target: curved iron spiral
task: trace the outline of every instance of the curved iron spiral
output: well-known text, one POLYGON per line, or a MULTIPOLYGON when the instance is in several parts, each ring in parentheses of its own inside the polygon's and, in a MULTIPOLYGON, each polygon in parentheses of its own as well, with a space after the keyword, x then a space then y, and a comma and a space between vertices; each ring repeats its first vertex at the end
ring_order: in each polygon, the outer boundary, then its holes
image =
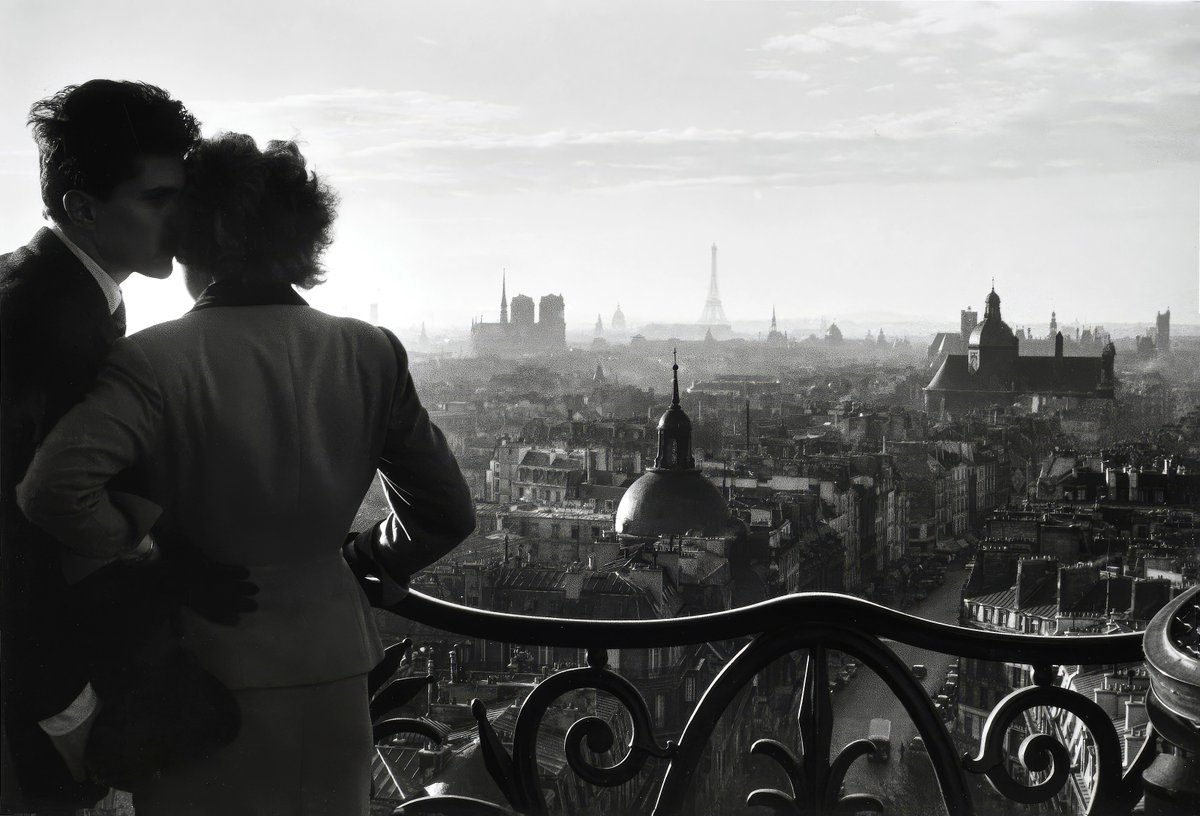
POLYGON ((1006 767, 1004 741, 1006 732, 1025 711, 1038 707, 1049 707, 1067 711, 1080 719, 1092 735, 1097 753, 1097 773, 1089 814, 1124 813, 1140 798, 1142 792, 1139 777, 1122 774, 1122 749, 1111 718, 1098 704, 1075 691, 1055 686, 1032 686, 1013 691, 1001 700, 989 716, 983 728, 979 753, 974 757, 964 757, 963 766, 971 772, 983 774, 1000 794, 1018 803, 1033 804, 1049 801, 1065 784, 1070 773, 1070 756, 1066 747, 1055 737, 1045 734, 1030 735, 1022 742, 1017 757, 1022 766, 1033 772, 1051 772, 1048 778, 1034 785, 1025 785, 1011 778, 1006 767))

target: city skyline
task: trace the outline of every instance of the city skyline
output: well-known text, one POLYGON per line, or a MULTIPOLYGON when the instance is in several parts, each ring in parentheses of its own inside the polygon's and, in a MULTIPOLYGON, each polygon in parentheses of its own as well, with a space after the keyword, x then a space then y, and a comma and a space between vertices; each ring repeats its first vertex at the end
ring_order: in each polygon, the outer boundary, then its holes
MULTIPOLYGON (((887 311, 911 320, 953 325, 961 308, 979 308, 992 277, 1016 324, 1040 326, 1054 308, 1063 324, 1147 324, 1169 307, 1176 325, 1200 324, 1197 235, 1200 218, 1200 41, 1195 4, 655 4, 446 3, 433 5, 269 3, 251 20, 232 2, 188 7, 134 1, 120 23, 92 4, 8 5, 0 14, 9 30, 25 32, 2 57, 10 79, 0 91, 0 209, 5 251, 21 245, 40 225, 35 152, 23 119, 30 103, 64 85, 103 75, 158 83, 188 103, 210 133, 231 128, 259 138, 293 138, 343 198, 327 283, 306 296, 320 308, 366 318, 373 302, 386 325, 468 328, 473 315, 495 319, 501 271, 507 269, 510 294, 563 294, 569 325, 582 329, 621 305, 631 322, 694 322, 704 305, 711 243, 719 245, 721 298, 731 322, 765 321, 773 304, 781 321, 887 311), (54 60, 41 54, 48 39, 57 43, 54 60)), ((180 279, 164 284, 129 282, 131 329, 174 316, 190 305, 180 279)))

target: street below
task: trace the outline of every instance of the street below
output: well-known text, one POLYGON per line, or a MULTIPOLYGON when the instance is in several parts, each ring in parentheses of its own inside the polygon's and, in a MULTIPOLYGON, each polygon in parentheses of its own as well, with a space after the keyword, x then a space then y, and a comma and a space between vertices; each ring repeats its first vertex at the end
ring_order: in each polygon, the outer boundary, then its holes
MULTIPOLYGON (((845 779, 845 793, 865 793, 879 796, 890 814, 934 814, 946 812, 928 754, 908 747, 917 730, 904 707, 881 678, 860 664, 855 676, 835 693, 833 699, 834 723, 832 749, 833 757, 849 742, 867 737, 871 719, 880 718, 891 720, 891 758, 885 763, 870 762, 864 757, 854 763, 845 779)), ((944 583, 932 589, 927 598, 905 611, 917 616, 943 623, 957 624, 961 588, 967 574, 961 565, 953 564, 946 570, 944 583)), ((927 674, 920 681, 931 697, 937 694, 945 681, 947 671, 956 656, 923 650, 899 642, 887 642, 907 666, 925 665, 927 674)))

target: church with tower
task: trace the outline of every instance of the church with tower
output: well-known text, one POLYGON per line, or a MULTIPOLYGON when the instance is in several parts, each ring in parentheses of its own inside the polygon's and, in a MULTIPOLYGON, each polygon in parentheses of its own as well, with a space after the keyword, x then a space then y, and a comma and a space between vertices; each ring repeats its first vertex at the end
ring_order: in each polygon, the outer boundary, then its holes
POLYGON ((1107 342, 1099 356, 1064 356, 1064 337, 1057 329, 1056 315, 1052 314, 1051 326, 1055 329, 1053 356, 1021 356, 1020 338, 1001 317, 1001 299, 993 288, 986 298, 983 321, 970 327, 965 354, 948 353, 924 390, 926 409, 935 414, 960 415, 973 410, 1010 407, 1018 404, 1035 412, 1055 407, 1071 407, 1083 400, 1112 400, 1114 396, 1114 372, 1115 346, 1107 342))
POLYGON ((660 539, 690 536, 732 541, 742 529, 740 522, 732 518, 726 501, 718 488, 707 479, 696 465, 692 441, 692 423, 680 404, 677 361, 672 366, 672 401, 657 423, 658 449, 654 464, 626 490, 616 511, 615 530, 626 543, 652 543, 660 539))
POLYGON ((523 294, 515 295, 509 303, 506 292, 506 275, 503 275, 499 322, 493 323, 473 319, 471 327, 471 344, 473 353, 477 356, 517 357, 565 350, 565 305, 561 294, 545 294, 538 303, 536 318, 533 298, 523 294))

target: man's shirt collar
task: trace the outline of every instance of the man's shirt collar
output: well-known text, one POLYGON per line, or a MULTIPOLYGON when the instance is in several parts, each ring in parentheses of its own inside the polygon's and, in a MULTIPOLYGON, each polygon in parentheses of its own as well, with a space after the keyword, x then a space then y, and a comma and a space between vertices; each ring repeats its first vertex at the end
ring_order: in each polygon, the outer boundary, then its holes
POLYGON ((69 239, 58 224, 52 223, 49 228, 80 261, 95 280, 103 293, 108 305, 110 315, 114 313, 122 301, 122 291, 120 287, 103 269, 96 261, 69 239))

